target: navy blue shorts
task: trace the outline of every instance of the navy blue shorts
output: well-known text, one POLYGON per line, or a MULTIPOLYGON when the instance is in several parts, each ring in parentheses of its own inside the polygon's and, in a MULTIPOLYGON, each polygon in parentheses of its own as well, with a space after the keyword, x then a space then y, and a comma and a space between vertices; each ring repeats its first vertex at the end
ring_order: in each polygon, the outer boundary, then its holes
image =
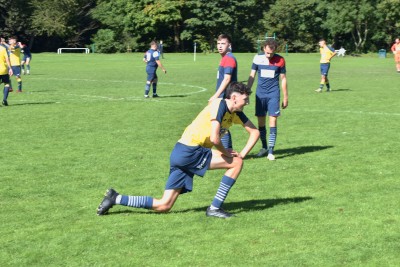
POLYGON ((260 97, 256 95, 256 109, 255 116, 260 117, 266 116, 267 112, 269 116, 280 116, 280 96, 266 97, 260 98, 260 97))
POLYGON ((147 81, 153 82, 152 81, 158 78, 157 74, 155 73, 157 72, 147 72, 147 81))
POLYGON ((9 74, 3 74, 5 75, 0 75, 0 83, 8 84, 10 83, 10 79, 9 74))
POLYGON ((165 187, 166 190, 182 188, 181 194, 192 191, 193 187, 193 179, 194 175, 197 175, 203 177, 205 173, 209 168, 212 157, 212 153, 211 149, 199 146, 189 146, 182 144, 178 142, 175 146, 171 154, 170 159, 170 174, 165 187))
POLYGON ((19 66, 11 66, 12 72, 13 70, 13 75, 16 76, 20 76, 21 74, 21 67, 19 66))
POLYGON ((328 75, 328 74, 330 67, 330 63, 321 63, 320 66, 321 75, 323 75, 327 77, 328 75))

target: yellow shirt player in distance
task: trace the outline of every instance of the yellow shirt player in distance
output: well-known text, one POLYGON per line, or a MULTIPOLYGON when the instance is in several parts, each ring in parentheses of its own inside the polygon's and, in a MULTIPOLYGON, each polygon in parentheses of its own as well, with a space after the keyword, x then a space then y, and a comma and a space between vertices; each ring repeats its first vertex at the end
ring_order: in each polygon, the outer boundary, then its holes
POLYGON ((4 83, 3 96, 2 106, 8 106, 8 102, 7 102, 9 91, 10 81, 10 77, 13 73, 11 68, 7 50, 4 46, 0 46, 0 83, 4 83))
POLYGON ((319 40, 320 52, 321 56, 320 63, 321 79, 319 88, 314 91, 319 92, 321 92, 325 84, 327 88, 327 92, 331 91, 328 77, 328 73, 330 68, 330 62, 332 58, 336 55, 336 51, 331 47, 327 45, 325 40, 323 39, 319 40))
MULTIPOLYGON (((10 59, 11 67, 13 71, 13 73, 17 81, 18 85, 18 91, 16 92, 22 92, 22 88, 21 69, 21 48, 19 44, 17 42, 17 38, 15 37, 10 37, 9 40, 9 47, 8 47, 10 55, 10 59)), ((10 91, 12 91, 12 86, 10 82, 10 91)))

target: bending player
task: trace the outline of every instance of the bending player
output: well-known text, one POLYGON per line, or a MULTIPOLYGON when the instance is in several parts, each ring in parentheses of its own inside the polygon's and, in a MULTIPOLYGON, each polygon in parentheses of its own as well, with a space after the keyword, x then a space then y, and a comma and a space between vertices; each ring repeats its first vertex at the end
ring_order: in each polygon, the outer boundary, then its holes
POLYGON ((104 215, 115 205, 121 205, 139 208, 151 209, 158 212, 168 212, 172 207, 180 194, 192 191, 194 174, 203 177, 208 169, 226 169, 226 170, 211 206, 206 211, 207 216, 226 218, 234 216, 221 208, 229 191, 236 181, 242 169, 243 159, 250 151, 258 140, 259 132, 254 125, 243 112, 244 106, 249 104, 249 97, 251 90, 244 84, 235 82, 230 84, 226 91, 226 99, 218 98, 214 100, 205 107, 196 118, 185 130, 182 136, 175 146, 170 157, 170 172, 162 198, 158 199, 147 196, 135 196, 121 195, 111 188, 107 190, 105 195, 97 210, 97 215, 104 215), (221 143, 221 137, 233 123, 242 125, 249 134, 247 142, 241 152, 225 149, 221 143))

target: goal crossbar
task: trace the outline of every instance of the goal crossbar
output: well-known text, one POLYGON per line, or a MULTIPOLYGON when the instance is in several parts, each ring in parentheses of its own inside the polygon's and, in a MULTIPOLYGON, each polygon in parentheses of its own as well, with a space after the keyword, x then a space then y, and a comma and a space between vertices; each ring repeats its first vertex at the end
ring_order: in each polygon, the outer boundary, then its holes
POLYGON ((57 54, 61 54, 62 52, 62 50, 84 50, 86 54, 89 54, 90 52, 89 48, 58 48, 57 53, 57 54))

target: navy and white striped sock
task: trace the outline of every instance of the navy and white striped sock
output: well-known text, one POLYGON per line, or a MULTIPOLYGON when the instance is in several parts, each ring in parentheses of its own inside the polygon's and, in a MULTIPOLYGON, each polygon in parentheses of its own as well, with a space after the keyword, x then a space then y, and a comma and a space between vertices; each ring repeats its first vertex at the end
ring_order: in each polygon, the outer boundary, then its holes
POLYGON ((229 191, 234 184, 236 180, 227 176, 224 175, 221 181, 220 185, 214 198, 212 202, 212 207, 219 208, 217 209, 221 208, 221 207, 229 192, 229 191))
POLYGON ((268 144, 269 149, 268 152, 270 154, 274 153, 273 152, 274 147, 276 142, 277 132, 277 127, 270 127, 270 132, 268 144))
POLYGON ((151 209, 153 204, 153 198, 148 196, 133 196, 121 195, 121 198, 119 202, 117 198, 116 204, 118 204, 126 206, 140 208, 151 209))

